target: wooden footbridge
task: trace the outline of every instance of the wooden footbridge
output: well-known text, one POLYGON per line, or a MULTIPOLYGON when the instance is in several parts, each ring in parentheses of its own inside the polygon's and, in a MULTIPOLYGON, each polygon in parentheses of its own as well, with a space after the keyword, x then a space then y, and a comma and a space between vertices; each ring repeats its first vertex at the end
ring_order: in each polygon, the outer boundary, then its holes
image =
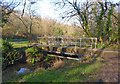
POLYGON ((96 49, 97 42, 97 38, 86 38, 70 37, 66 37, 58 36, 60 37, 55 37, 51 36, 53 37, 38 37, 38 43, 36 44, 31 45, 34 46, 40 47, 42 48, 38 51, 42 52, 45 56, 48 54, 50 54, 55 55, 61 58, 64 58, 77 60, 81 60, 81 58, 89 54, 90 55, 92 55, 92 49, 96 49), (71 48, 71 52, 70 50, 71 48))

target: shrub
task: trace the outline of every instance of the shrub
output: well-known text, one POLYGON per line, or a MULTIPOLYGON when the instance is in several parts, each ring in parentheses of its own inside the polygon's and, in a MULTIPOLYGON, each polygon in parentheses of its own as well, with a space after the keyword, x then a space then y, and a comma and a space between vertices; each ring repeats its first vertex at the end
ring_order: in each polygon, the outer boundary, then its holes
POLYGON ((13 50, 12 44, 7 40, 2 40, 2 51, 4 54, 11 50, 13 50))
POLYGON ((53 35, 55 36, 59 36, 63 35, 63 33, 62 29, 58 28, 60 27, 55 27, 53 31, 53 35))
POLYGON ((7 40, 2 40, 2 47, 1 45, 2 53, 2 65, 3 69, 8 66, 15 63, 16 59, 20 58, 19 57, 19 52, 15 50, 14 49, 11 43, 7 40))
POLYGON ((34 64, 34 63, 39 61, 43 58, 42 57, 41 55, 36 47, 31 47, 33 48, 28 48, 26 51, 27 55, 28 59, 27 57, 28 61, 29 62, 30 62, 34 64))
POLYGON ((97 48, 101 48, 105 47, 105 44, 101 43, 98 43, 97 46, 97 48))

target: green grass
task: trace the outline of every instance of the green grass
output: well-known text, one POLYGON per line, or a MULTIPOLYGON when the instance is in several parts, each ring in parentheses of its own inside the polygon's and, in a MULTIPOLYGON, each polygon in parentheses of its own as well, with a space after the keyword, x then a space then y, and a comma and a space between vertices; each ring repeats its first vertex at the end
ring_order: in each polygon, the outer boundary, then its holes
POLYGON ((27 41, 21 41, 19 42, 10 42, 14 48, 18 48, 22 47, 30 45, 29 44, 29 42, 27 41))
POLYGON ((34 72, 30 74, 23 76, 22 80, 24 80, 24 82, 79 82, 86 81, 89 77, 89 75, 96 71, 100 68, 101 64, 100 62, 95 62, 91 64, 78 64, 73 66, 71 65, 62 67, 56 70, 57 69, 49 70, 39 70, 38 72, 34 72))
MULTIPOLYGON (((12 45, 14 48, 18 48, 22 47, 27 46, 29 45, 29 41, 28 41, 24 39, 14 39, 16 40, 12 39, 8 39, 8 40, 12 45)), ((2 45, 2 39, 0 39, 0 48, 2 45)))

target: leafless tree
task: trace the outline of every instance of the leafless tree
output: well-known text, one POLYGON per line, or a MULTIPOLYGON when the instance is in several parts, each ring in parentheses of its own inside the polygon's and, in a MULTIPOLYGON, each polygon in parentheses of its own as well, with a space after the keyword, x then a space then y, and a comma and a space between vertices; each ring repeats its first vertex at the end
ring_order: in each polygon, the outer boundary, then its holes
POLYGON ((92 12, 91 6, 92 8, 93 4, 93 3, 87 0, 85 3, 83 3, 77 0, 69 1, 71 0, 61 0, 55 4, 58 5, 62 7, 62 8, 66 8, 66 9, 63 14, 65 15, 61 18, 68 20, 66 21, 68 21, 72 18, 76 18, 79 22, 82 27, 82 28, 84 31, 84 33, 85 31, 88 36, 92 36, 89 32, 89 22, 91 19, 90 20, 92 12))
POLYGON ((37 1, 33 1, 31 0, 27 1, 29 2, 27 5, 26 0, 24 0, 23 4, 23 8, 21 14, 22 15, 14 13, 15 16, 22 22, 26 29, 26 31, 27 35, 26 33, 28 40, 29 38, 29 42, 31 40, 32 32, 33 21, 35 17, 34 18, 35 14, 35 10, 36 11, 33 7, 32 9, 32 5, 37 3, 37 1), (26 13, 26 17, 27 16, 29 20, 25 20, 24 17, 26 13), (24 11, 27 10, 27 12, 24 11))
POLYGON ((12 0, 12 2, 6 2, 3 0, 1 1, 0 2, 0 26, 3 27, 6 22, 7 24, 7 21, 10 15, 14 10, 20 3, 18 2, 14 2, 16 1, 12 0))

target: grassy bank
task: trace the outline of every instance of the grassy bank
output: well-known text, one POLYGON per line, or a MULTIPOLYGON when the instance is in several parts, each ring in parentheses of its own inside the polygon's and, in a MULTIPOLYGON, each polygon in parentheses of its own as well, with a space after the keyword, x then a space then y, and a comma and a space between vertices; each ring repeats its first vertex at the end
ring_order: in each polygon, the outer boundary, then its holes
POLYGON ((66 62, 62 67, 55 69, 56 68, 52 69, 44 70, 46 69, 41 69, 36 72, 34 72, 30 74, 23 76, 22 79, 19 79, 19 77, 16 81, 31 82, 78 82, 87 81, 91 78, 88 77, 94 72, 98 71, 100 68, 102 64, 101 63, 96 61, 96 62, 89 64, 81 64, 77 61, 69 60, 64 61, 66 62))

